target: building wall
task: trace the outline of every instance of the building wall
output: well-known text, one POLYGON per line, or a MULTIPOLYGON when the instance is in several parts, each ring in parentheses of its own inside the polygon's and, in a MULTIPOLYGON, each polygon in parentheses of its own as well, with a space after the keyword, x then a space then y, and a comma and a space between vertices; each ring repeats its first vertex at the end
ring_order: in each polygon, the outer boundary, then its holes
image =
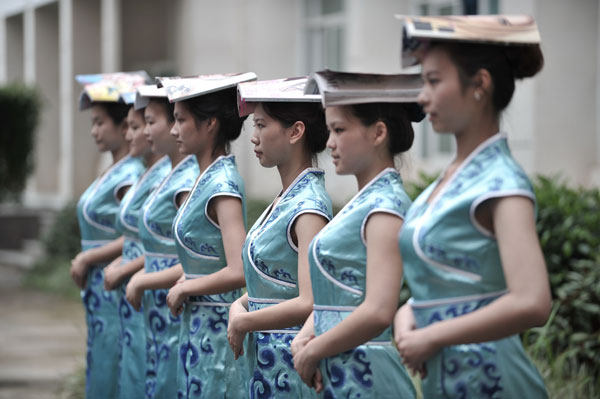
MULTIPOLYGON (((10 9, 0 4, 4 42, 0 47, 0 81, 36 81, 47 101, 38 135, 37 168, 26 197, 29 204, 42 205, 52 195, 61 202, 79 196, 111 159, 99 154, 90 136, 89 112, 77 112, 76 107, 80 87, 73 79, 74 74, 145 69, 152 75, 181 75, 249 71, 256 72, 260 80, 302 75, 310 72, 309 65, 331 66, 329 54, 316 61, 310 58, 321 51, 313 45, 319 31, 308 19, 308 7, 320 4, 318 0, 226 0, 218 1, 178 0, 26 0, 11 0, 10 9), (52 167, 58 157, 59 167, 52 167)), ((600 7, 595 0, 561 2, 538 0, 499 0, 500 13, 522 13, 535 15, 541 31, 546 64, 539 76, 518 83, 513 101, 502 117, 501 128, 507 132, 513 153, 529 173, 561 173, 576 184, 600 184, 600 26, 600 7)), ((333 17, 343 31, 339 61, 346 71, 394 73, 400 71, 400 24, 392 15, 416 13, 425 0, 345 0, 341 11, 333 17)), ((248 120, 239 138, 233 145, 249 196, 272 199, 281 186, 277 171, 262 169, 253 154, 251 145, 252 121, 248 120)), ((400 161, 404 178, 413 178, 421 169, 437 173, 451 158, 453 151, 437 152, 439 135, 424 134, 428 121, 415 126, 415 145, 400 161)), ((328 153, 319 156, 319 165, 326 170, 327 187, 336 202, 343 203, 357 191, 354 178, 336 176, 328 153)), ((323 28, 332 21, 326 14, 323 28)))

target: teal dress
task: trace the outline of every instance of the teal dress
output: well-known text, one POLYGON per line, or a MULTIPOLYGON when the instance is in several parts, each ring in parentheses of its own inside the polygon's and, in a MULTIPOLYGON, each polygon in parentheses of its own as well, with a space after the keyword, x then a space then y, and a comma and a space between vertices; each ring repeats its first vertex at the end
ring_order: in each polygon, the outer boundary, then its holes
MULTIPOLYGON (((115 397, 117 391, 118 379, 119 347, 118 343, 120 328, 117 297, 113 291, 103 290, 104 278, 103 268, 107 263, 93 265, 89 270, 85 289, 81 293, 86 313, 87 331, 86 397, 90 399, 115 397)), ((126 156, 115 164, 101 176, 94 181, 82 195, 76 207, 81 235, 82 250, 86 250, 107 244, 121 236, 115 227, 120 202, 116 195, 120 188, 133 185, 143 171, 143 164, 139 159, 126 156)))
MULTIPOLYGON (((406 279, 412 294, 410 302, 418 328, 472 312, 489 304, 505 293, 507 289, 497 242, 493 235, 476 221, 474 216, 477 206, 488 199, 522 195, 536 202, 531 183, 523 171, 511 156, 505 135, 498 134, 484 142, 467 157, 430 204, 426 202, 438 182, 437 180, 417 198, 408 213, 399 237, 406 279)), ((501 340, 445 347, 426 362, 427 377, 421 382, 424 398, 547 398, 541 377, 524 352, 519 336, 514 334, 501 340)))
MULTIPOLYGON (((334 218, 313 240, 309 248, 309 257, 314 303, 314 315, 315 335, 321 335, 341 322, 364 300, 366 285, 367 255, 364 231, 369 216, 375 213, 387 213, 403 218, 411 202, 403 188, 400 176, 393 168, 387 168, 381 172, 358 192, 334 218)), ((320 366, 324 387, 323 398, 365 399, 370 398, 416 398, 415 390, 392 342, 392 330, 391 326, 370 341, 346 352, 321 360, 320 366)))
MULTIPOLYGON (((143 205, 142 216, 139 221, 139 236, 143 244, 145 260, 144 265, 146 274, 161 271, 179 263, 172 227, 173 221, 177 213, 176 198, 179 193, 188 192, 192 189, 193 184, 199 173, 196 156, 190 155, 179 162, 169 173, 158 188, 154 190, 143 205)), ((166 303, 167 289, 145 290, 142 303, 146 328, 146 398, 164 399, 177 397, 177 353, 181 316, 173 317, 166 303)))
MULTIPOLYGON (((136 311, 125 298, 127 279, 115 291, 115 295, 118 305, 120 324, 119 388, 117 397, 122 399, 143 398, 145 394, 145 387, 146 337, 143 311, 136 311)), ((138 226, 142 205, 152 191, 156 188, 169 172, 171 168, 171 163, 168 157, 164 156, 145 171, 133 187, 127 192, 122 201, 117 221, 117 229, 124 238, 122 257, 122 264, 127 263, 143 255, 144 251, 139 235, 138 226)))
MULTIPOLYGON (((320 215, 329 221, 332 217, 332 208, 331 201, 325 189, 324 172, 317 169, 306 169, 294 181, 281 196, 277 204, 268 208, 249 231, 243 250, 244 269, 247 286, 249 311, 254 311, 280 303, 298 296, 298 250, 291 237, 291 233, 294 223, 301 214, 311 213, 320 215)), ((290 343, 302 326, 297 326, 279 330, 269 330, 250 333, 246 354, 250 369, 247 397, 254 398, 316 398, 316 393, 303 383, 293 366, 290 343)))
MULTIPOLYGON (((179 366, 177 382, 173 379, 172 384, 178 386, 177 398, 242 398, 244 369, 234 358, 227 339, 227 330, 229 307, 241 294, 240 289, 220 294, 193 296, 189 297, 183 313, 180 333, 179 366)), ((174 223, 177 251, 187 279, 192 279, 217 272, 228 265, 220 229, 207 213, 210 200, 220 196, 227 196, 240 198, 244 216, 246 207, 243 181, 237 169, 234 156, 230 155, 217 158, 198 178, 192 191, 179 211, 174 223)))

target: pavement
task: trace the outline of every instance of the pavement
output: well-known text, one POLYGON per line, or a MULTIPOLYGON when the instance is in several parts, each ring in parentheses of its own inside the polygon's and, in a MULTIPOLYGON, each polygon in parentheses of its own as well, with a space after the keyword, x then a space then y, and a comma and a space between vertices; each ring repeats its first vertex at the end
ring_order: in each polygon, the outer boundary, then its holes
POLYGON ((21 284, 22 269, 4 265, 0 263, 0 399, 56 399, 65 379, 83 368, 85 364, 85 346, 86 332, 84 311, 80 303, 23 288, 21 284))

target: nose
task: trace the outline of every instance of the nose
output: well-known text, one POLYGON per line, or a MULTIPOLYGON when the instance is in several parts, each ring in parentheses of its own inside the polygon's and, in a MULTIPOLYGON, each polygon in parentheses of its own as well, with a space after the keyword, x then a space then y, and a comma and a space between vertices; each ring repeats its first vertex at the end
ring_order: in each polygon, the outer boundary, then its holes
POLYGON ((178 123, 176 123, 178 122, 174 123, 170 131, 170 135, 176 138, 180 135, 179 134, 177 127, 178 123))
POLYGON ((260 141, 259 140, 257 136, 257 129, 254 129, 254 130, 250 139, 250 141, 254 146, 258 145, 260 141))
POLYGON ((425 88, 423 88, 420 92, 417 98, 417 102, 422 106, 425 107, 426 103, 427 105, 429 101, 429 98, 428 93, 427 93, 425 88))
POLYGON ((146 138, 146 139, 150 139, 149 124, 145 124, 143 131, 143 133, 146 138))
POLYGON ((326 147, 330 149, 331 150, 335 149, 335 141, 333 137, 333 133, 332 135, 330 132, 329 137, 326 143, 326 147))
POLYGON ((91 132, 91 136, 95 138, 97 137, 98 133, 98 129, 95 124, 93 126, 92 124, 91 132))

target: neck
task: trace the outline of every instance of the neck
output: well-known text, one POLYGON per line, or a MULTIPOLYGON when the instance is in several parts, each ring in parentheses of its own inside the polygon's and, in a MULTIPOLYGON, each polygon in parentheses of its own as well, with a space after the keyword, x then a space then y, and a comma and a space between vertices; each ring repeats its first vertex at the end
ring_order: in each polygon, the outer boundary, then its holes
POLYGON ((175 149, 167 154, 169 157, 171 161, 172 167, 173 168, 182 160, 185 158, 185 155, 180 153, 177 149, 176 147, 175 149))
POLYGON ((282 193, 286 191, 300 173, 306 169, 312 167, 312 161, 310 157, 302 156, 292 156, 289 161, 277 166, 280 176, 282 184, 282 193))
POLYGON ((113 160, 113 164, 116 163, 122 159, 128 154, 129 150, 128 146, 127 145, 123 145, 119 148, 111 151, 112 156, 113 160))
POLYGON ((149 168, 154 164, 161 158, 162 158, 162 155, 150 151, 143 156, 144 162, 147 168, 149 168))
POLYGON ((218 149, 214 151, 211 149, 206 149, 208 150, 195 154, 199 167, 202 172, 206 170, 217 158, 221 156, 226 155, 225 149, 218 149))
POLYGON ((372 162, 370 166, 363 171, 355 174, 357 180, 358 186, 359 191, 363 189, 366 185, 382 171, 387 168, 394 168, 394 163, 393 158, 387 157, 385 158, 377 158, 375 162, 372 162))
POLYGON ((499 132, 499 122, 498 117, 489 112, 480 114, 482 116, 475 120, 465 129, 454 134, 456 142, 456 146, 457 150, 456 155, 455 162, 460 163, 483 142, 494 135, 499 132))

